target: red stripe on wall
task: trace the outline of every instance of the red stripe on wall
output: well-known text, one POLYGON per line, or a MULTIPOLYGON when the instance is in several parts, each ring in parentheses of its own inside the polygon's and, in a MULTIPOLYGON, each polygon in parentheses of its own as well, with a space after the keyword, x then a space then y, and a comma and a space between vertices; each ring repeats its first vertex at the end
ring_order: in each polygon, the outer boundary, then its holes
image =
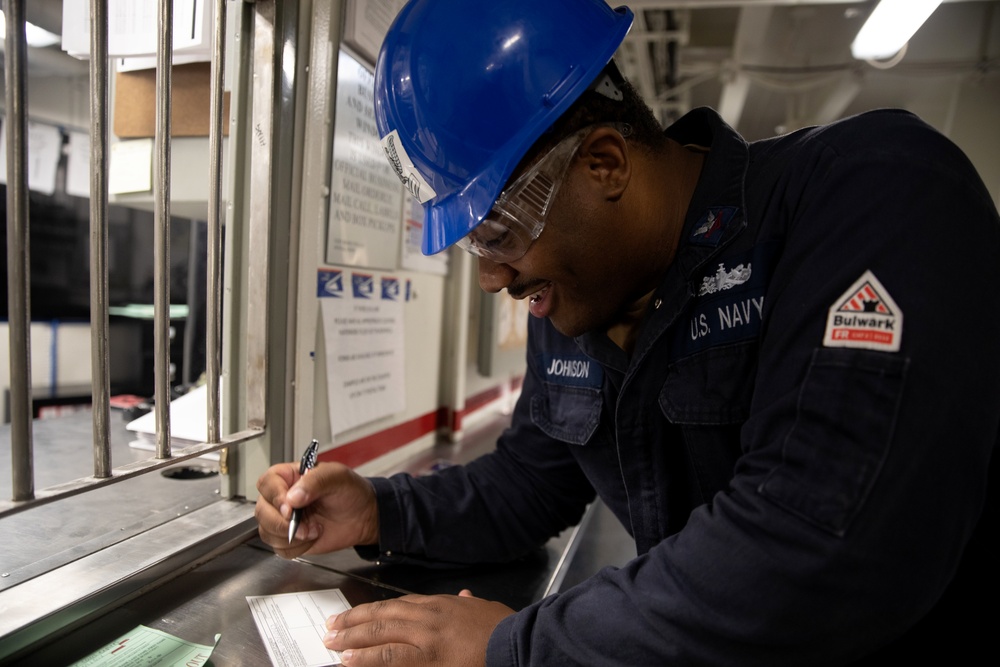
POLYGON ((437 411, 425 414, 408 421, 342 445, 322 453, 317 457, 321 461, 336 461, 351 467, 356 467, 390 452, 429 433, 436 431, 439 424, 444 422, 446 408, 441 408, 437 411))
MULTIPOLYGON (((460 429, 463 418, 500 397, 503 392, 503 386, 497 386, 468 398, 464 410, 453 412, 444 407, 389 428, 341 445, 320 454, 317 460, 339 462, 350 467, 356 467, 375 459, 418 439, 443 427, 450 426, 455 431, 460 429)), ((522 383, 521 377, 512 380, 510 384, 512 391, 518 389, 522 383)))

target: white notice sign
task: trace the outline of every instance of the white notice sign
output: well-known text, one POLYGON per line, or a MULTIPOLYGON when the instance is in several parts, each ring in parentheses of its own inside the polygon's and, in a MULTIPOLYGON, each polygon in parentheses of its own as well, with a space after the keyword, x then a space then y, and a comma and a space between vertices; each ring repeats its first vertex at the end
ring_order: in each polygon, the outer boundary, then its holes
POLYGON ((399 253, 403 187, 384 154, 379 142, 374 116, 374 75, 364 66, 342 50, 339 57, 329 212, 327 231, 326 262, 333 264, 396 270, 399 253))
POLYGON ((397 277, 375 275, 369 272, 328 269, 318 271, 318 295, 325 334, 327 382, 332 434, 337 434, 364 423, 402 411, 405 407, 403 305, 408 296, 408 287, 397 277))
POLYGON ((66 192, 71 195, 81 197, 90 197, 90 135, 84 132, 70 131, 69 134, 67 166, 66 173, 66 192))
MULTIPOLYGON (((62 134, 59 128, 51 125, 29 122, 27 124, 27 157, 24 166, 29 189, 49 195, 54 194, 59 161, 62 153, 62 134)), ((0 136, 0 183, 7 183, 6 136, 5 126, 0 136)))

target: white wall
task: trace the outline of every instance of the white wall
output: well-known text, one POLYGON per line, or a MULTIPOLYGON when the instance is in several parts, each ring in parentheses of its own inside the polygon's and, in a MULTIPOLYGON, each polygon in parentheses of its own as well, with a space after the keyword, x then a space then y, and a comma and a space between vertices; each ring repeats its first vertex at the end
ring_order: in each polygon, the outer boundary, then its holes
MULTIPOLYGON (((90 328, 88 323, 61 323, 37 322, 31 324, 30 350, 31 354, 31 385, 37 390, 85 384, 89 386, 91 379, 90 356, 90 328)), ((10 367, 9 344, 9 324, 3 321, 0 325, 0 391, 9 388, 10 367)))

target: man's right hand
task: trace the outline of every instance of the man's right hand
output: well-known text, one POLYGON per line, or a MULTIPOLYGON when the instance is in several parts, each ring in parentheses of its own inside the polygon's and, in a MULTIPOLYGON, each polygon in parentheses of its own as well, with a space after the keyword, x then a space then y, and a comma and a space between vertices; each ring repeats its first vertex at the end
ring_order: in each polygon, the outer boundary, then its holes
POLYGON ((325 553, 345 548, 378 543, 378 514, 374 490, 368 481, 344 465, 337 463, 321 463, 304 475, 300 475, 296 463, 281 463, 271 467, 258 479, 257 488, 260 494, 256 503, 255 514, 261 539, 273 548, 279 556, 290 559, 308 553, 314 554, 325 553), (287 541, 292 508, 303 508, 302 521, 291 543, 287 541))

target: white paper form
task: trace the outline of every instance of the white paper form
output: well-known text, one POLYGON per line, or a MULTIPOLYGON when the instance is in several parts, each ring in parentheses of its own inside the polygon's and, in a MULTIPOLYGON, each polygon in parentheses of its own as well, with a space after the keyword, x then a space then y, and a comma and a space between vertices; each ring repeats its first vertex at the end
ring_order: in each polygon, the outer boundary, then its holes
MULTIPOLYGON (((62 134, 58 126, 29 122, 27 124, 27 141, 28 153, 25 165, 29 189, 49 195, 54 194, 59 161, 62 154, 62 134)), ((0 183, 7 183, 6 144, 6 128, 0 134, 0 183)))
MULTIPOLYGON (((158 34, 158 3, 154 0, 108 0, 108 55, 112 57, 155 56, 158 34)), ((207 61, 210 57, 214 32, 211 18, 213 9, 206 0, 173 0, 173 53, 178 54, 198 55, 207 61)), ((89 57, 90 41, 90 3, 79 0, 72 2, 63 2, 62 29, 62 49, 72 56, 85 59, 89 57)))
POLYGON ((90 135, 83 132, 69 131, 68 154, 66 177, 66 193, 74 196, 90 197, 90 135))
POLYGON ((261 596, 247 596, 247 601, 272 663, 276 667, 322 667, 342 664, 339 654, 326 648, 321 641, 327 631, 325 624, 328 617, 352 608, 338 588, 317 591, 261 596))
POLYGON ((120 194, 138 192, 148 192, 152 190, 152 180, 153 138, 142 138, 115 142, 110 144, 108 183, 109 194, 120 194))

